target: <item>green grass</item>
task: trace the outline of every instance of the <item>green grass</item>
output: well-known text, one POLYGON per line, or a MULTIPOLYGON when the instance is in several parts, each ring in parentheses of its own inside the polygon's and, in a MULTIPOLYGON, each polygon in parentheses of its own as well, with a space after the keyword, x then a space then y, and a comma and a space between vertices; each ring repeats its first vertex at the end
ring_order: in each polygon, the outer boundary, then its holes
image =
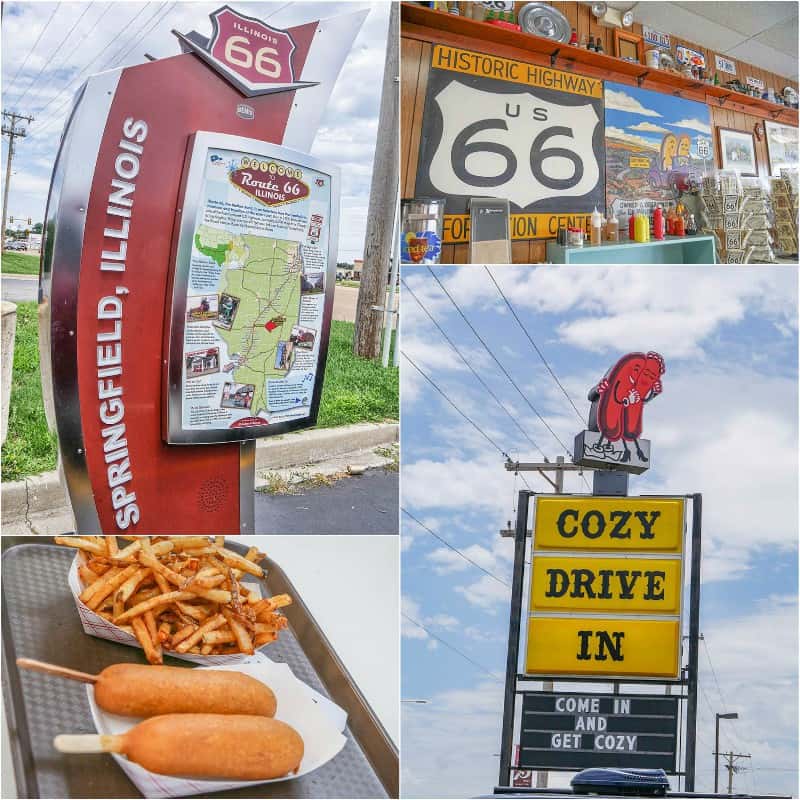
POLYGON ((336 283, 337 286, 342 286, 356 288, 360 288, 360 282, 358 281, 344 279, 342 280, 337 280, 336 283))
MULTIPOLYGON (((27 476, 54 469, 57 461, 56 437, 49 433, 44 414, 39 365, 37 304, 33 302, 17 303, 17 318, 9 417, 8 433, 6 441, 2 448, 2 481, 20 480, 27 476)), ((5 253, 2 261, 5 267, 5 253)))
POLYGON ((399 415, 399 370, 395 367, 382 368, 380 360, 374 361, 353 356, 352 348, 355 324, 341 321, 332 321, 325 378, 318 420, 318 427, 331 427, 369 421, 376 422, 389 419, 396 420, 399 415))
MULTIPOLYGON (((17 321, 8 435, 2 450, 2 481, 17 480, 55 468, 57 457, 56 439, 48 431, 44 414, 39 367, 37 304, 33 302, 17 303, 17 321)), ((369 421, 397 420, 399 414, 399 389, 398 368, 382 368, 380 362, 358 358, 352 354, 354 323, 332 321, 326 372, 317 427, 330 427, 369 421)))
POLYGON ((39 275, 39 264, 40 260, 39 255, 31 255, 19 252, 2 252, 2 272, 12 274, 39 275))

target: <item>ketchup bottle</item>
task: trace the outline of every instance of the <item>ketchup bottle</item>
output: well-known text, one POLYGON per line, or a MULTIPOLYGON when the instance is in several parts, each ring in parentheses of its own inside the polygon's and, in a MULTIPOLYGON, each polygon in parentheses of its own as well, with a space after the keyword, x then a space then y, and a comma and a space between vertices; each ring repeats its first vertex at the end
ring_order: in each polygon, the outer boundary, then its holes
POLYGON ((629 241, 635 241, 635 215, 632 213, 629 218, 628 225, 629 241))
POLYGON ((655 240, 663 240, 665 234, 664 217, 662 208, 659 205, 654 211, 654 215, 653 219, 654 223, 653 228, 655 240))

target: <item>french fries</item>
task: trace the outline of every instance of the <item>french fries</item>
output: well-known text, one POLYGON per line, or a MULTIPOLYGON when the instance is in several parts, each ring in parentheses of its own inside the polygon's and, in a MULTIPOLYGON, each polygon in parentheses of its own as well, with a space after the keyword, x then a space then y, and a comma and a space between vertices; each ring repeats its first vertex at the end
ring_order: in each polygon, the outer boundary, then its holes
POLYGON ((253 654, 256 648, 275 641, 288 621, 278 610, 292 602, 288 595, 263 597, 261 585, 249 581, 265 576, 259 563, 265 556, 252 546, 244 557, 226 548, 224 536, 125 537, 121 536, 64 536, 56 538, 56 543, 75 548, 79 554, 78 575, 81 586, 80 601, 103 618, 137 638, 149 663, 162 664, 164 652, 200 655, 253 654))

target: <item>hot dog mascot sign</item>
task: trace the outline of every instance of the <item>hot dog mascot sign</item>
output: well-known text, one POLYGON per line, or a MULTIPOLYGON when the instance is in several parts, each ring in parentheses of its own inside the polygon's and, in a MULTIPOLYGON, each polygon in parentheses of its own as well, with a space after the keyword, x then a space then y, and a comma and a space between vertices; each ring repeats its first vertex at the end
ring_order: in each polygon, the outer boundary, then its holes
POLYGON ((366 11, 280 30, 225 6, 211 14, 211 36, 175 32, 184 54, 94 75, 80 88, 62 136, 48 199, 40 282, 43 351, 45 384, 52 397, 64 473, 79 533, 253 533, 254 438, 314 424, 321 392, 332 307, 338 230, 338 169, 307 156, 332 89, 366 11))
POLYGON ((650 467, 650 441, 642 439, 644 406, 662 392, 661 378, 665 371, 665 362, 660 354, 635 352, 624 355, 589 393, 588 398, 592 402, 589 419, 589 429, 576 436, 574 462, 585 466, 606 467, 612 466, 622 471, 640 474, 650 467))

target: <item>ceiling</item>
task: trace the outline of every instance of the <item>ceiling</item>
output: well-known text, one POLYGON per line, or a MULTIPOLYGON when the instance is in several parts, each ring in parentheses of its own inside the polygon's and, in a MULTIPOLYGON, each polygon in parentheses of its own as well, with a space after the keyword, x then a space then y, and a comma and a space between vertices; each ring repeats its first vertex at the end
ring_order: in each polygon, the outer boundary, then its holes
POLYGON ((698 44, 713 51, 796 80, 798 75, 798 3, 794 0, 787 2, 657 2, 648 0, 633 2, 608 2, 609 6, 622 10, 633 9, 635 21, 698 44))

